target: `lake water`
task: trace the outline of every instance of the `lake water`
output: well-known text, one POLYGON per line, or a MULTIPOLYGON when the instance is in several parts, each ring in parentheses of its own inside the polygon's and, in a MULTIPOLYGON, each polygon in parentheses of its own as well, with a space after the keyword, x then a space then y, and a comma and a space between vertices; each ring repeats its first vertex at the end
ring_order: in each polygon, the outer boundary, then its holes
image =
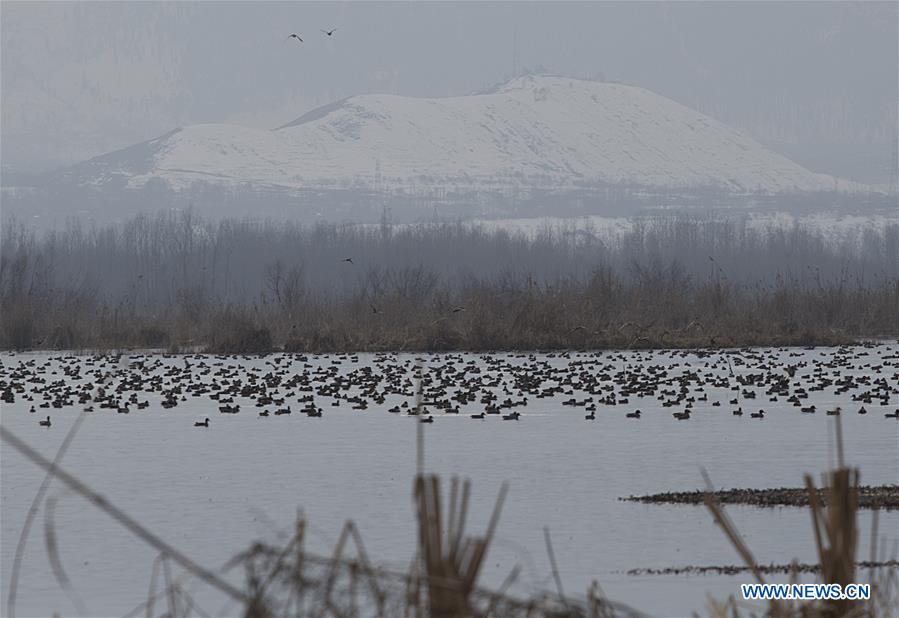
MULTIPOLYGON (((818 414, 802 414, 782 397, 772 403, 761 386, 756 400, 743 403, 744 417, 731 415, 733 390, 709 386, 709 379, 729 373, 721 352, 708 356, 663 352, 600 353, 596 357, 493 354, 515 365, 570 367, 572 373, 599 370, 571 364, 581 358, 616 369, 670 365, 666 385, 687 370, 703 377, 709 402, 696 402, 691 420, 679 423, 656 397, 632 397, 628 405, 597 405, 596 421, 585 421, 584 408, 560 405, 569 395, 529 399, 520 421, 472 420, 467 414, 484 411, 482 403, 465 404, 458 416, 434 411, 435 423, 424 426, 426 469, 448 479, 454 474, 474 481, 468 532, 483 531, 502 481, 510 482, 510 490, 480 583, 497 586, 517 563, 523 570, 514 592, 525 594, 554 588, 542 530, 549 526, 566 593, 582 596, 594 578, 609 597, 658 616, 704 612, 707 593, 723 600, 751 580, 749 576, 627 576, 628 568, 739 564, 739 558, 703 506, 624 503, 620 496, 702 488, 701 467, 719 488, 801 486, 803 472, 821 473, 834 463, 833 420, 823 411, 840 404, 848 463, 861 469, 862 484, 899 483, 899 422, 883 417, 899 405, 895 393, 885 407, 876 399, 863 417, 850 397, 871 387, 835 394, 836 384, 810 394, 802 405, 817 405, 818 414), (750 419, 748 413, 762 406, 768 414, 764 420, 750 419), (644 411, 640 420, 624 418, 635 407, 644 411)), ((412 398, 393 395, 363 411, 331 406, 329 397, 315 397, 325 414, 321 419, 299 415, 295 396, 292 415, 260 418, 247 398, 239 414, 221 414, 206 396, 191 398, 168 411, 159 406, 160 394, 137 395, 151 407, 125 414, 99 409, 89 413, 63 462, 64 468, 201 564, 216 570, 255 539, 283 540, 300 508, 310 522, 309 549, 329 556, 344 521, 351 517, 361 530, 369 555, 379 564, 405 570, 416 546, 411 490, 415 466, 416 418, 387 412, 387 408, 412 398), (206 416, 212 420, 209 430, 192 427, 206 416)), ((55 522, 62 563, 92 616, 124 615, 146 599, 155 552, 56 481, 48 494, 58 497, 55 522)), ((886 380, 893 391, 899 384, 896 344, 868 348, 756 350, 756 362, 732 365, 736 375, 782 370, 783 363, 798 365, 790 384, 809 385, 814 371, 886 380)), ((807 509, 734 507, 726 509, 761 563, 816 562, 814 541, 807 509)), ((4 613, 16 540, 44 473, 4 444, 0 464, 0 538, 4 613)), ((53 577, 44 545, 44 513, 33 527, 22 568, 16 614, 24 616, 72 615, 75 609, 53 577)), ((0 412, 2 425, 51 459, 83 406, 28 412, 35 403, 18 396, 0 412), (48 414, 53 421, 50 429, 37 425, 48 414)), ((346 358, 323 355, 301 361, 287 357, 287 376, 333 365, 337 376, 364 367, 400 367, 411 377, 410 355, 346 358)), ((185 585, 206 613, 232 616, 237 610, 221 594, 185 575, 185 585)), ((240 367, 234 371, 264 375, 278 355, 258 359, 190 358, 193 367, 240 367)), ((20 363, 44 364, 51 354, 0 354, 4 381, 20 363)), ((899 511, 880 515, 881 538, 891 547, 899 540, 899 511)), ((868 557, 871 511, 861 511, 860 560, 868 557)), ((75 384, 53 360, 42 377, 75 384)), ((184 365, 184 358, 159 356, 156 373, 184 365)), ((98 362, 106 371, 125 370, 132 358, 98 362)), ((455 355, 484 369, 491 372, 479 355, 455 355)), ((445 357, 425 355, 425 367, 442 366, 445 357)), ((501 384, 492 389, 505 399, 501 384)))

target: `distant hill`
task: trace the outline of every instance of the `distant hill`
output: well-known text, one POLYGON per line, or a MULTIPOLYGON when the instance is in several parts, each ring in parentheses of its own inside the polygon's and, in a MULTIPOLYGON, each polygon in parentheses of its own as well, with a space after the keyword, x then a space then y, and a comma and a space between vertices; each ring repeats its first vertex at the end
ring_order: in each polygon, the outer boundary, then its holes
POLYGON ((864 190, 862 185, 812 172, 767 148, 743 133, 691 109, 639 87, 545 75, 523 76, 486 93, 448 98, 418 98, 384 95, 354 96, 319 108, 271 131, 221 124, 193 125, 145 142, 55 172, 54 181, 86 187, 141 188, 151 181, 177 191, 199 184, 233 188, 274 190, 347 189, 381 192, 446 191, 462 193, 531 190, 561 190, 624 186, 663 191, 711 190, 731 194, 761 193, 774 194, 864 190))

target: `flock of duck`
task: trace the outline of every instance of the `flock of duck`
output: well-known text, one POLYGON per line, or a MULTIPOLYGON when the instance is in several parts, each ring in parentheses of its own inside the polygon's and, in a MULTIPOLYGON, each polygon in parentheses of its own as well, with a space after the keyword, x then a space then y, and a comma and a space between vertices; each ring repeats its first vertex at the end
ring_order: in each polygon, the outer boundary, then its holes
MULTIPOLYGON (((528 406, 545 399, 538 407, 544 412, 583 409, 586 422, 622 409, 624 418, 637 420, 671 407, 674 420, 683 421, 724 408, 733 416, 764 420, 769 411, 789 405, 804 415, 821 411, 828 415, 851 413, 865 415, 876 408, 887 418, 899 420, 899 408, 890 408, 899 389, 899 355, 890 344, 868 344, 841 348, 640 351, 473 354, 436 354, 419 357, 407 354, 272 355, 268 357, 141 354, 92 356, 11 353, 0 356, 0 401, 5 406, 23 402, 29 413, 78 411, 132 414, 155 406, 170 410, 191 399, 203 398, 222 415, 250 413, 262 418, 295 415, 319 418, 328 410, 343 408, 362 413, 375 410, 418 417, 421 423, 433 423, 438 416, 466 414, 477 421, 493 417, 506 421, 521 421, 528 406), (805 401, 816 392, 818 405, 805 401)), ((52 427, 51 415, 41 415, 40 426, 52 427)), ((210 428, 208 416, 193 427, 210 428)))

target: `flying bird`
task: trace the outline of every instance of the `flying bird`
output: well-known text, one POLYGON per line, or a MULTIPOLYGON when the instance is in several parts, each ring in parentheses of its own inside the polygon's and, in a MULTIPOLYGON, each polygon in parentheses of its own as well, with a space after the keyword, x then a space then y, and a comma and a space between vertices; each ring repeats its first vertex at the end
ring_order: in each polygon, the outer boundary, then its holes
POLYGON ((337 30, 337 28, 335 28, 329 31, 325 30, 321 30, 321 32, 325 34, 326 36, 331 37, 337 30))
POLYGON ((295 33, 291 33, 287 38, 288 40, 291 38, 295 38, 300 42, 301 42, 302 44, 303 40, 300 36, 295 33))
POLYGON ((342 262, 347 262, 351 264, 354 264, 353 259, 350 257, 343 259, 342 262))

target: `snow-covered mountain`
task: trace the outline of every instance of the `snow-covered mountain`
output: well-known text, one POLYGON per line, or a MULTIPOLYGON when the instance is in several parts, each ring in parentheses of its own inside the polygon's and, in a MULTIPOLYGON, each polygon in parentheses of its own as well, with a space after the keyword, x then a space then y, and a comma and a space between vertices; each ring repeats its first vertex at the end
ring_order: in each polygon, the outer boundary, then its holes
POLYGON ((222 124, 193 125, 62 170, 62 178, 84 185, 140 187, 157 178, 177 191, 198 182, 236 187, 405 189, 441 187, 448 190, 560 189, 610 185, 628 185, 663 189, 714 189, 737 193, 756 192, 782 193, 862 189, 859 185, 812 172, 766 148, 747 135, 676 102, 639 87, 543 75, 520 77, 488 93, 448 98, 418 98, 384 95, 354 96, 317 109, 284 126, 269 131, 222 124))

